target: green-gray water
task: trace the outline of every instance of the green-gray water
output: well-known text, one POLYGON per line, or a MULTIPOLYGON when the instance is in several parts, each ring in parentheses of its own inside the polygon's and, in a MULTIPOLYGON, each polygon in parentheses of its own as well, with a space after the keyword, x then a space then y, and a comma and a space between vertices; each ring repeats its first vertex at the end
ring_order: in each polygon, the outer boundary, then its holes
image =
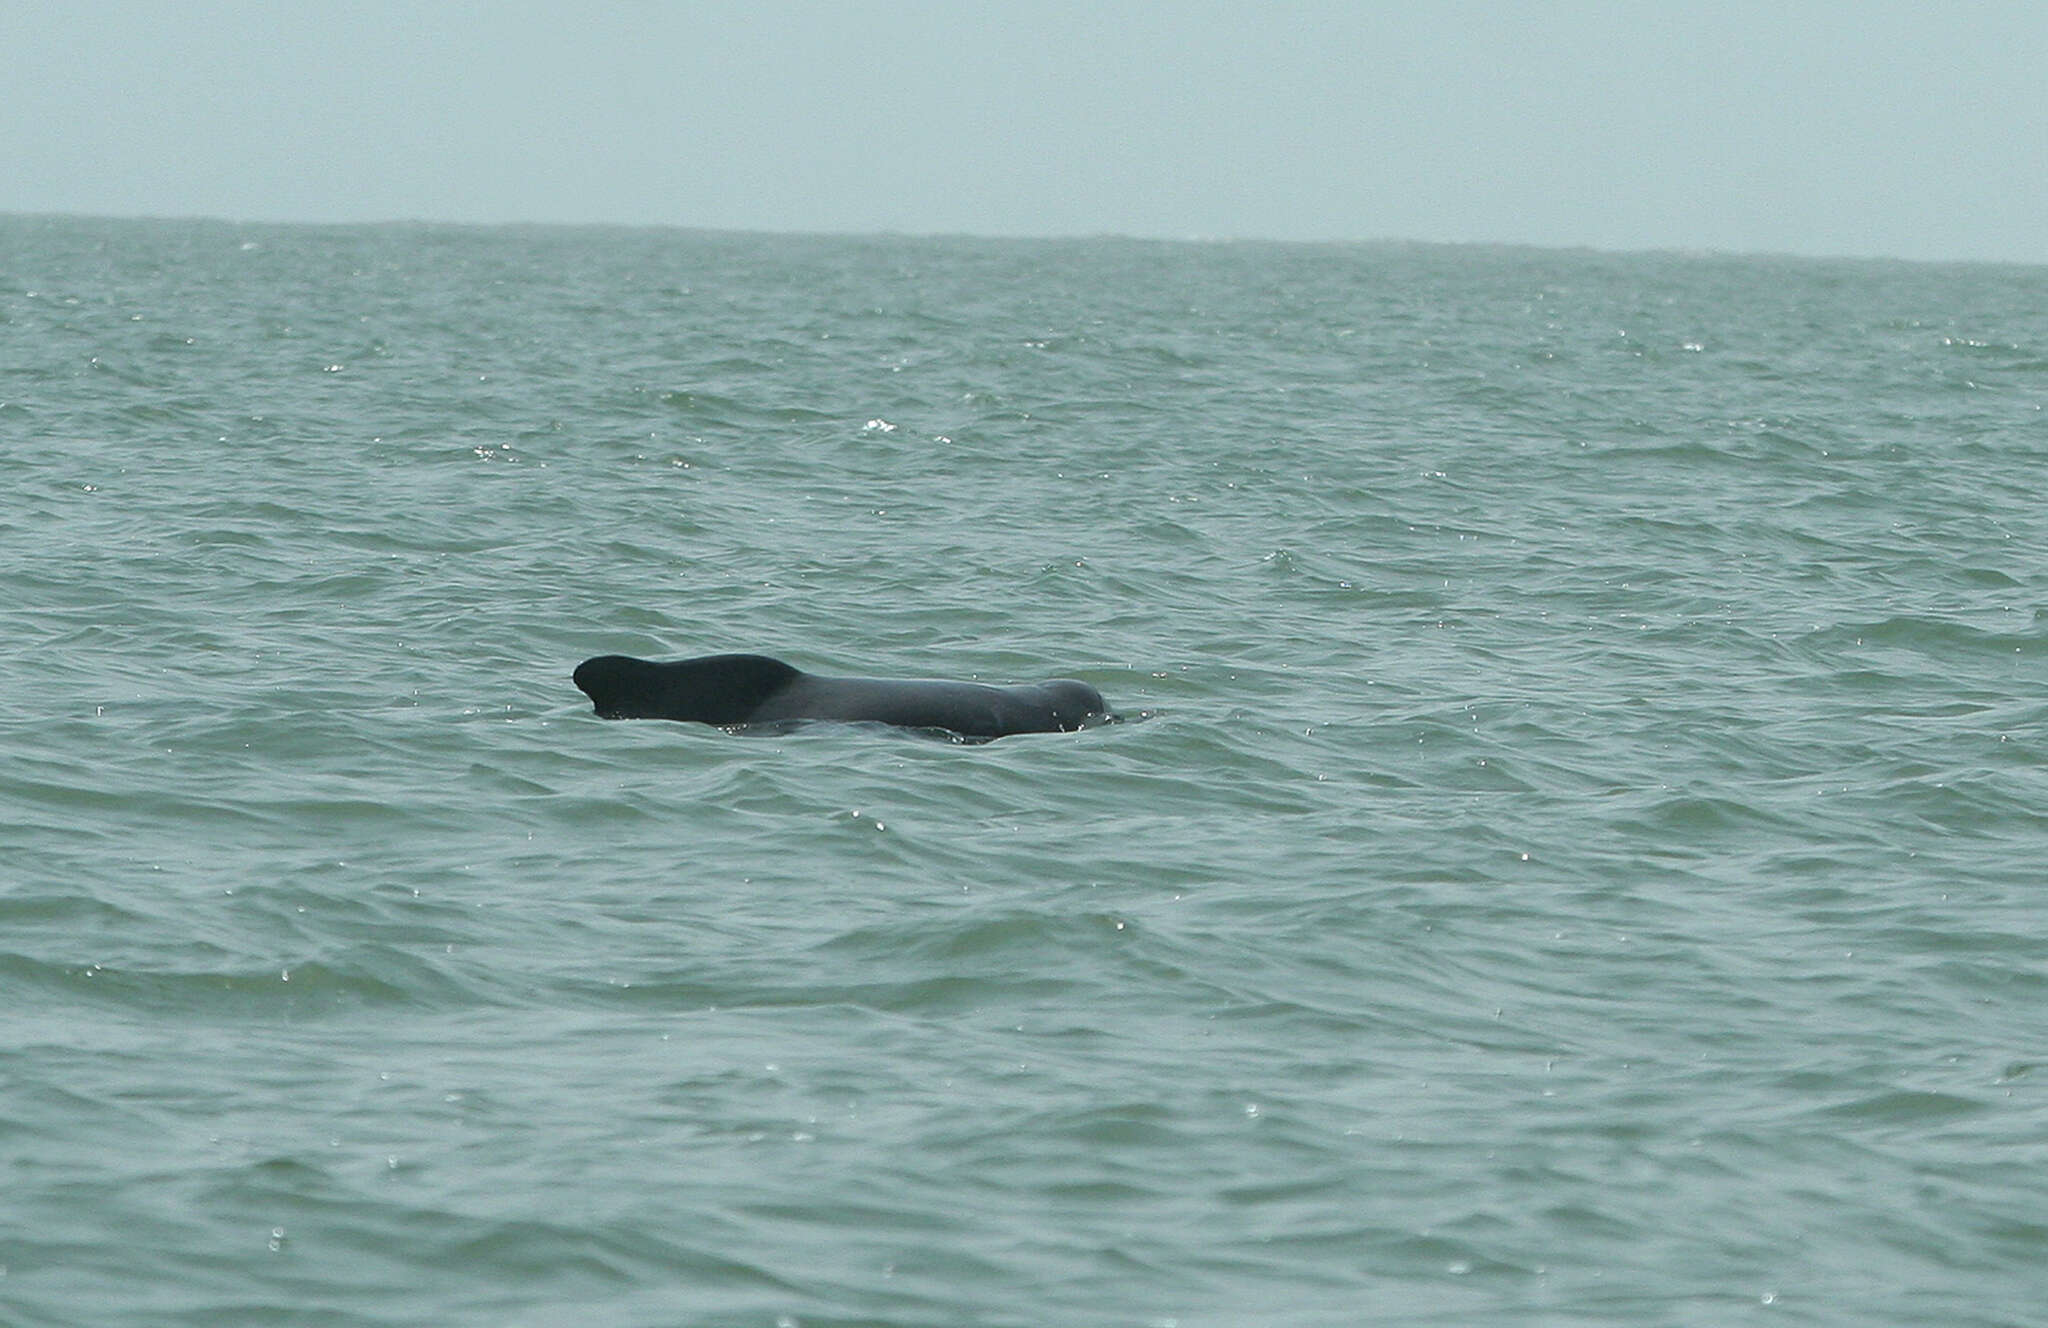
POLYGON ((0 217, 0 1323, 14 1325, 1159 1325, 2034 1324, 2048 1296, 2048 501, 2048 269, 1472 249, 765 237, 651 231, 265 227, 0 217), (584 655, 742 651, 830 673, 1093 681, 1133 723, 970 746, 852 725, 768 737, 593 717, 567 675, 584 655))

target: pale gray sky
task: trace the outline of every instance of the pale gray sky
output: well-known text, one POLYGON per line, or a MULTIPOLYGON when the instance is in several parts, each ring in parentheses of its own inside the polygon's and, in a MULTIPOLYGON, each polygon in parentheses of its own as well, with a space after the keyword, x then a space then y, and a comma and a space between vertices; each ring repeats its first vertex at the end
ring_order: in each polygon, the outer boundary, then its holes
POLYGON ((448 3, 390 0, 73 4, 0 0, 0 211, 331 221, 391 220, 610 222, 742 229, 1432 240, 2048 262, 2048 2, 1923 3, 1775 0, 1728 3, 1033 3, 448 3))

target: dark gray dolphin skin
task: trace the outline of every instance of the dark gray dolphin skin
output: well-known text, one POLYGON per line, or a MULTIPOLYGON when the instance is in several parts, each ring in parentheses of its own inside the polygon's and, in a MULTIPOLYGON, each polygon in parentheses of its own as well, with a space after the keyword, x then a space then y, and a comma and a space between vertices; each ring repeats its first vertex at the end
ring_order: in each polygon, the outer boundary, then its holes
POLYGON ((573 679, 604 719, 653 718, 727 726, 783 725, 801 721, 873 722, 920 729, 942 730, 968 738, 991 739, 1019 733, 1069 731, 1112 718, 1097 688, 1076 680, 1055 680, 1031 685, 997 686, 966 682, 831 677, 806 673, 782 661, 762 655, 727 654, 664 663, 611 654, 588 659, 575 668, 573 679))

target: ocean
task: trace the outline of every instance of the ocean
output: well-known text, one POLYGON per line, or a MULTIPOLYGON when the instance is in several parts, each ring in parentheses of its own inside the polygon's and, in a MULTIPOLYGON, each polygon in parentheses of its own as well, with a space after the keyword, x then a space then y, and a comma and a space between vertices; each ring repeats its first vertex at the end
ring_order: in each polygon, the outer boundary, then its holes
POLYGON ((2048 1284, 2048 268, 1478 247, 754 235, 648 229, 262 225, 0 216, 0 1321, 10 1328, 719 1326, 2038 1325, 2048 1284), (595 717, 568 675, 585 656, 743 652, 830 674, 1094 683, 1125 722, 971 745, 865 724, 765 733, 595 717))

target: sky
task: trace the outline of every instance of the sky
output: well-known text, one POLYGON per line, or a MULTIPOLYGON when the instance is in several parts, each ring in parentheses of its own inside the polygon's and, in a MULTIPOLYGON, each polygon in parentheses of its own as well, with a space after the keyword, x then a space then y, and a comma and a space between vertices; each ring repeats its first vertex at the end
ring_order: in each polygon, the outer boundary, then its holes
POLYGON ((388 0, 78 3, 0 0, 0 212, 317 221, 564 222, 807 232, 1441 241, 2048 263, 2048 2, 1782 0, 1270 3, 920 3, 388 0))

